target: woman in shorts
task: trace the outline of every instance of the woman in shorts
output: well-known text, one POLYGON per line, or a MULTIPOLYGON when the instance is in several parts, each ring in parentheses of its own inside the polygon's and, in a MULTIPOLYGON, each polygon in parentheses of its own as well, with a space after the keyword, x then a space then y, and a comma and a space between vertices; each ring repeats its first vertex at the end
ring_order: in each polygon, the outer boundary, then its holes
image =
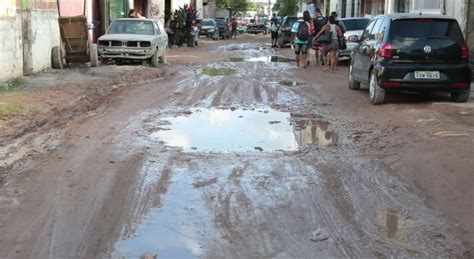
POLYGON ((332 35, 331 41, 323 44, 323 59, 325 64, 328 64, 328 68, 324 68, 323 70, 329 70, 333 73, 335 70, 337 63, 337 54, 339 46, 338 41, 338 37, 343 37, 342 31, 338 25, 336 24, 336 20, 334 16, 329 16, 328 23, 323 28, 316 36, 316 39, 320 37, 324 33, 331 31, 332 35))

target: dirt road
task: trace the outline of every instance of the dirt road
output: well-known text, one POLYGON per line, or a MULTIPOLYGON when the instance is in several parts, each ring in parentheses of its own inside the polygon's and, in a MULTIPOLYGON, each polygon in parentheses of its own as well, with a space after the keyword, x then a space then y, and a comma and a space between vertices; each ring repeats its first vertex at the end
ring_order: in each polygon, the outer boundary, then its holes
POLYGON ((264 36, 245 36, 237 40, 206 41, 196 49, 171 50, 166 71, 153 81, 130 85, 99 109, 76 118, 48 133, 43 142, 56 143, 50 152, 33 153, 29 159, 10 169, 0 190, 0 254, 5 258, 136 258, 153 255, 163 258, 298 258, 451 257, 472 258, 474 237, 474 129, 474 100, 462 105, 452 105, 443 93, 423 98, 414 94, 396 94, 383 106, 370 106, 366 91, 350 91, 346 85, 347 67, 341 64, 336 74, 328 74, 313 65, 304 70, 296 68, 290 49, 272 50, 264 36))

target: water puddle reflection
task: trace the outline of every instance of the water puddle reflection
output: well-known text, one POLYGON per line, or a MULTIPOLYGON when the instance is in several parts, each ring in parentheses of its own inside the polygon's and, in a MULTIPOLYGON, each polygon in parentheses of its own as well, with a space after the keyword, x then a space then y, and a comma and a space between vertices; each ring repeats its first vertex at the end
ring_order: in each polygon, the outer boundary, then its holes
POLYGON ((302 119, 293 121, 294 126, 294 130, 297 142, 300 147, 303 147, 314 144, 317 144, 321 146, 326 146, 339 143, 340 142, 339 135, 335 131, 330 129, 330 125, 328 122, 315 120, 302 119))
POLYGON ((206 229, 213 229, 206 226, 209 216, 202 205, 200 193, 192 187, 192 179, 184 173, 176 172, 166 194, 163 207, 152 208, 147 214, 136 230, 135 235, 118 242, 115 246, 117 253, 123 258, 154 258, 151 256, 157 256, 157 258, 198 258, 202 253, 203 249, 199 243, 202 237, 206 236, 206 229))
POLYGON ((150 134, 153 139, 165 142, 167 146, 179 147, 188 152, 207 151, 226 152, 241 151, 274 151, 278 150, 291 151, 314 143, 323 146, 338 143, 338 136, 335 131, 329 129, 329 123, 311 119, 306 119, 294 114, 267 109, 243 110, 199 109, 193 109, 187 115, 163 118, 169 127, 150 134))

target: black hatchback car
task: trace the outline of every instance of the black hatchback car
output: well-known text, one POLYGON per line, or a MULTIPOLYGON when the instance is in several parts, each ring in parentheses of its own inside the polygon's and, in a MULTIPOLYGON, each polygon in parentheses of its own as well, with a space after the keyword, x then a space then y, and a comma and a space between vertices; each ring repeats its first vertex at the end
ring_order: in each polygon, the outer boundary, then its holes
POLYGON ((349 68, 348 84, 350 89, 360 89, 360 83, 368 84, 370 100, 373 104, 382 104, 385 99, 386 92, 392 91, 413 90, 422 92, 434 90, 443 90, 450 93, 453 102, 466 102, 469 98, 470 93, 471 73, 469 62, 469 51, 457 21, 453 18, 441 15, 415 14, 391 14, 377 16, 367 25, 360 38, 356 35, 348 37, 348 41, 358 42, 351 55, 351 60, 349 68))

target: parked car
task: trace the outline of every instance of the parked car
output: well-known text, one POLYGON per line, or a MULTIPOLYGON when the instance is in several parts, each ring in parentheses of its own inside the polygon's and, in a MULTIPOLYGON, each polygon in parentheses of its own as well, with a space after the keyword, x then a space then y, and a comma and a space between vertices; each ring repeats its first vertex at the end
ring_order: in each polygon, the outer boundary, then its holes
POLYGON ((267 32, 267 28, 265 24, 263 23, 252 23, 247 25, 247 29, 246 32, 252 34, 257 34, 261 33, 266 34, 267 32))
POLYGON ((339 57, 350 57, 350 55, 353 49, 357 44, 358 43, 351 42, 347 42, 347 39, 349 36, 356 35, 359 37, 361 36, 363 31, 370 21, 370 20, 371 19, 359 17, 361 18, 343 18, 338 20, 343 23, 346 28, 346 32, 344 34, 347 43, 347 47, 345 50, 341 50, 339 53, 339 57))
POLYGON ((163 26, 159 21, 148 19, 125 18, 115 20, 112 22, 104 35, 98 38, 98 42, 99 54, 102 59, 116 61, 117 63, 149 60, 152 66, 158 66, 158 63, 166 63, 166 54, 168 42, 168 36, 163 26))
POLYGON ((349 69, 348 84, 350 89, 359 89, 360 83, 369 84, 370 101, 374 104, 380 104, 384 102, 386 93, 390 91, 415 90, 422 92, 434 90, 443 90, 450 93, 453 102, 466 102, 469 98, 470 93, 471 73, 469 62, 469 51, 465 40, 456 19, 441 15, 427 14, 389 14, 375 17, 364 30, 360 38, 356 35, 350 36, 348 40, 357 44, 352 53, 349 69))
POLYGON ((289 15, 291 16, 286 16, 284 17, 280 26, 278 30, 278 44, 280 48, 291 42, 291 30, 293 26, 294 23, 298 21, 296 15, 289 15))
POLYGON ((229 39, 230 37, 230 30, 229 26, 226 21, 225 19, 218 19, 216 18, 215 20, 217 24, 219 33, 219 37, 223 38, 224 39, 229 39))
POLYGON ((200 31, 199 32, 199 36, 204 36, 207 38, 211 38, 215 40, 218 40, 219 38, 219 32, 216 21, 213 19, 203 19, 202 23, 202 27, 200 31))

